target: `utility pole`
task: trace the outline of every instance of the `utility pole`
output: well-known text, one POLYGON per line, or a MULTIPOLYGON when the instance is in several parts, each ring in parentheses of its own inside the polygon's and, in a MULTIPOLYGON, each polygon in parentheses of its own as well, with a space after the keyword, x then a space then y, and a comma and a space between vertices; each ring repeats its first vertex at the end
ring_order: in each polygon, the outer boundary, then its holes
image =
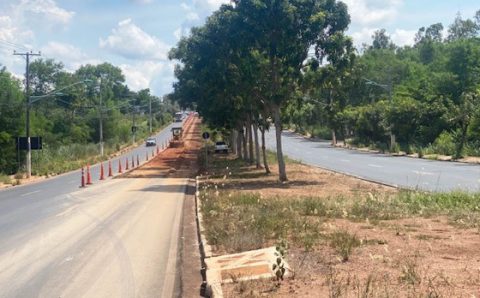
POLYGON ((136 106, 132 106, 132 144, 135 144, 136 138, 136 129, 135 118, 136 110, 136 106))
POLYGON ((98 92, 99 100, 99 105, 98 109, 99 115, 99 138, 100 152, 100 156, 103 157, 104 155, 103 133, 103 113, 102 96, 101 92, 102 84, 102 78, 98 78, 97 82, 96 91, 98 92))
MULTIPOLYGON (((389 99, 389 104, 391 108, 393 105, 393 83, 391 65, 388 70, 388 77, 389 81, 388 85, 389 99)), ((393 123, 390 123, 389 134, 390 132, 390 151, 392 151, 393 152, 396 146, 396 137, 393 131, 393 123)))
POLYGON ((31 177, 31 148, 30 127, 30 109, 31 105, 30 90, 30 74, 29 76, 30 68, 30 56, 41 56, 41 52, 35 53, 31 52, 33 51, 22 53, 17 53, 15 50, 13 55, 20 56, 24 56, 26 59, 26 72, 25 76, 26 80, 25 90, 26 104, 26 129, 27 145, 26 168, 27 173, 27 178, 31 177))
POLYGON ((149 131, 151 135, 152 131, 152 101, 151 103, 152 98, 153 97, 149 96, 149 131))

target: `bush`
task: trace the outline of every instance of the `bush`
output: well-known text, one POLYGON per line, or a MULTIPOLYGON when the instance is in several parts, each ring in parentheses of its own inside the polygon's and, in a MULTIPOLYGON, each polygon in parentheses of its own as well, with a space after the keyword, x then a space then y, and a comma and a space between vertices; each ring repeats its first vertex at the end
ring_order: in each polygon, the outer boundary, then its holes
POLYGON ((0 173, 0 183, 7 184, 12 184, 12 180, 11 180, 10 176, 3 174, 0 173))
POLYGON ((336 250, 341 256, 343 262, 348 261, 352 252, 354 248, 360 246, 361 242, 356 235, 352 235, 346 231, 338 231, 330 234, 330 246, 336 250))
POLYGON ((451 155, 455 154, 456 147, 455 146, 454 138, 452 134, 444 131, 437 138, 433 144, 433 149, 437 154, 446 155, 451 155))

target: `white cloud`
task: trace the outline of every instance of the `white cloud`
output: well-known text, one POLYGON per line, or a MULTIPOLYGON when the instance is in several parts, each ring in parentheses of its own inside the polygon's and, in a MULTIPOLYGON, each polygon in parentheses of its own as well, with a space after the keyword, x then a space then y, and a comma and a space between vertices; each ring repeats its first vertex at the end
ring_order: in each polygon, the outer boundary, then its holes
MULTIPOLYGON (((410 30, 396 29, 393 33, 386 31, 387 35, 389 35, 394 44, 398 46, 413 45, 416 32, 418 32, 414 30, 410 30)), ((351 35, 354 41, 354 43, 357 48, 361 48, 362 44, 372 44, 372 37, 375 31, 379 30, 381 28, 374 28, 364 27, 359 31, 353 32, 351 35)))
POLYGON ((350 14, 352 18, 352 25, 367 25, 378 24, 384 22, 391 21, 397 16, 399 9, 405 0, 343 0, 343 2, 347 4, 350 14))
POLYGON ((170 47, 156 37, 148 34, 139 27, 133 23, 131 19, 127 19, 118 23, 118 27, 112 30, 112 34, 105 39, 100 38, 100 47, 128 59, 137 60, 143 59, 154 60, 166 60, 170 47))
POLYGON ((394 33, 391 36, 392 41, 398 46, 413 45, 417 31, 413 30, 410 30, 396 29, 394 33))
POLYGON ((81 66, 88 64, 95 65, 103 63, 98 59, 92 59, 85 53, 81 49, 69 44, 52 41, 46 45, 41 48, 42 56, 49 58, 53 58, 58 61, 60 61, 64 64, 67 71, 73 72, 81 66))
POLYGON ((22 14, 29 13, 36 15, 36 17, 40 18, 44 18, 50 22, 57 23, 65 24, 69 23, 75 14, 76 12, 68 11, 58 6, 54 0, 21 0, 19 4, 12 6, 17 12, 22 14))
POLYGON ((230 3, 230 0, 191 0, 189 3, 183 2, 180 4, 181 8, 185 11, 185 19, 181 27, 181 32, 189 32, 191 27, 199 25, 214 11, 219 8, 222 4, 226 4, 230 3))
POLYGON ((160 62, 152 61, 143 61, 132 64, 122 64, 120 67, 125 76, 127 84, 132 90, 137 91, 143 89, 150 88, 154 94, 163 94, 171 91, 174 78, 173 72, 174 68, 174 64, 169 61, 160 62))

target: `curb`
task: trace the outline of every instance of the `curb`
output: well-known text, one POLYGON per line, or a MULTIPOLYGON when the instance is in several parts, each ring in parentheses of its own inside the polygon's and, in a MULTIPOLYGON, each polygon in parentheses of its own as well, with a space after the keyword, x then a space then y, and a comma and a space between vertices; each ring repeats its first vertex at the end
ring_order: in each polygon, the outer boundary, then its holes
POLYGON ((213 285, 208 283, 207 276, 207 266, 205 260, 212 257, 213 255, 211 246, 208 243, 205 237, 205 230, 203 221, 203 217, 201 211, 201 201, 199 197, 200 193, 199 188, 200 185, 199 178, 198 175, 195 179, 196 183, 195 199, 196 211, 197 233, 199 243, 199 247, 201 258, 201 274, 203 280, 201 290, 201 295, 204 297, 219 298, 223 298, 223 293, 221 285, 217 284, 213 285))

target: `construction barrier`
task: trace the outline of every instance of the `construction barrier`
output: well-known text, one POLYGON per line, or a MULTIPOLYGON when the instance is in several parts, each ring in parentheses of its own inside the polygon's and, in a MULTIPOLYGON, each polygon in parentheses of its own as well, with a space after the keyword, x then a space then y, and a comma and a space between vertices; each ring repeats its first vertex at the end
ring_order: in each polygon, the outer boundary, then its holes
POLYGON ((112 177, 113 175, 111 160, 109 160, 109 166, 108 173, 108 177, 112 177))
POLYGON ((81 173, 81 186, 79 187, 84 188, 85 186, 85 176, 84 169, 82 166, 81 173))
POLYGON ((101 167, 100 170, 100 180, 104 180, 105 179, 104 176, 104 168, 103 161, 100 166, 101 167))
POLYGON ((91 180, 90 167, 87 163, 87 180, 86 184, 89 185, 93 184, 92 183, 91 180))

